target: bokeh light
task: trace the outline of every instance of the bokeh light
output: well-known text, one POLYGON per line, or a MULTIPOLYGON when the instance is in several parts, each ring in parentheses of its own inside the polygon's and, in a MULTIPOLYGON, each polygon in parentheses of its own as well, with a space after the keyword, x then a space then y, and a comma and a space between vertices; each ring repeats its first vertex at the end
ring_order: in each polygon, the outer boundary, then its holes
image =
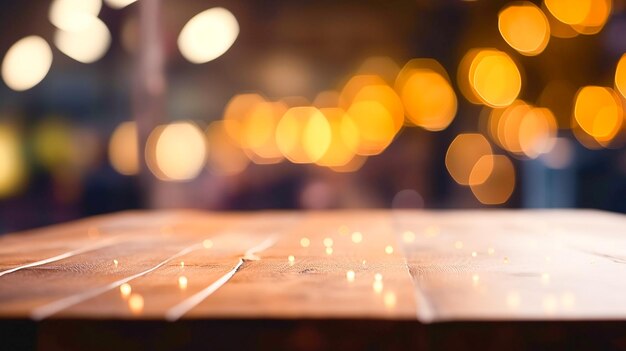
POLYGON ((530 2, 525 1, 512 3, 501 10, 498 16, 498 26, 500 33, 506 42, 513 48, 524 55, 532 56, 537 55, 545 49, 549 41, 550 35, 550 29, 548 20, 540 8, 530 2))
POLYGON ((239 25, 235 17, 231 12, 224 8, 218 7, 206 10, 198 14, 188 21, 183 28, 178 38, 178 46, 181 53, 188 61, 198 64, 211 61, 223 55, 234 43, 239 33, 239 25))
POLYGON ((104 0, 105 4, 114 9, 121 9, 137 1, 138 0, 104 0))
POLYGON ((50 6, 48 16, 51 23, 58 28, 69 31, 79 31, 89 26, 91 20, 99 14, 102 6, 102 0, 53 0, 50 6))
POLYGON ((524 155, 530 158, 536 158, 542 154, 550 151, 554 145, 556 141, 557 126, 555 117, 549 109, 545 108, 531 108, 523 117, 519 124, 518 137, 520 148, 524 155))
POLYGON ((245 170, 249 163, 249 159, 229 136, 226 131, 224 121, 217 121, 210 124, 206 131, 209 148, 207 162, 209 168, 212 173, 219 175, 235 175, 245 170))
POLYGON ((163 126, 157 127, 150 135, 146 147, 146 161, 148 166, 155 176, 161 180, 176 181, 182 181, 194 179, 201 171, 205 163, 205 159, 207 148, 204 133, 194 124, 190 122, 178 122, 163 126))
POLYGON ((387 110, 393 121, 395 132, 399 131, 404 124, 404 110, 401 99, 391 87, 387 85, 369 85, 360 89, 359 91, 351 102, 351 104, 362 101, 375 101, 381 104, 387 110))
POLYGON ((52 50, 46 41, 42 38, 38 36, 28 36, 18 41, 9 48, 2 62, 2 78, 9 88, 18 91, 23 91, 32 88, 44 79, 50 69, 52 62, 52 50))
POLYGON ((242 129, 248 114, 254 109, 256 105, 266 101, 261 95, 254 93, 248 93, 246 94, 239 94, 232 97, 227 104, 225 108, 223 118, 228 135, 240 146, 245 145, 245 137, 242 129))
POLYGON ((252 108, 243 118, 241 122, 242 147, 246 150, 253 154, 252 158, 256 163, 269 164, 279 162, 283 157, 276 143, 276 128, 281 118, 288 109, 287 105, 282 102, 268 102, 264 101, 254 104, 252 108))
MULTIPOLYGON (((449 146, 445 158, 445 164, 449 173, 458 184, 465 185, 470 185, 470 175, 477 162, 484 156, 492 154, 492 149, 488 141, 483 135, 475 133, 464 133, 457 136, 449 146)), ((490 170, 486 169, 487 174, 488 176, 490 170)))
POLYGON ((352 77, 348 80, 340 91, 339 102, 338 106, 346 110, 350 107, 358 93, 364 88, 368 86, 385 86, 386 82, 380 77, 376 75, 357 75, 352 77))
POLYGON ((595 86, 587 86, 580 89, 576 96, 574 111, 575 120, 584 132, 588 134, 601 143, 605 143, 611 141, 619 131, 623 123, 623 106, 620 98, 611 88, 595 86))
POLYGON ((564 39, 573 38, 579 35, 580 33, 573 29, 571 25, 563 23, 555 17, 548 9, 544 3, 542 3, 541 6, 542 11, 548 20, 550 28, 550 32, 551 36, 564 39))
POLYGON ((0 199, 15 194, 24 185, 26 174, 26 167, 23 156, 21 152, 21 144, 19 135, 17 131, 14 127, 8 125, 0 124, 0 199))
POLYGON ((457 98, 450 84, 448 76, 444 69, 437 61, 429 59, 416 59, 408 62, 398 76, 395 86, 401 97, 407 117, 411 123, 430 131, 439 131, 445 129, 455 117, 457 109, 457 98))
POLYGON ((621 94, 626 99, 626 53, 620 59, 617 66, 615 76, 615 84, 616 88, 621 94))
POLYGON ((52 172, 58 172, 67 168, 72 164, 72 161, 81 148, 77 148, 73 141, 71 126, 68 122, 59 118, 53 117, 45 120, 38 124, 33 132, 33 152, 38 162, 46 169, 52 172))
POLYGON ((589 11, 584 20, 580 23, 572 25, 573 29, 581 34, 590 35, 600 32, 606 23, 612 11, 612 0, 593 0, 589 11))
POLYGON ((483 204, 490 205, 495 205, 504 203, 508 201, 514 190, 516 181, 515 170, 513 165, 509 158, 503 155, 487 155, 480 158, 474 167, 470 176, 470 184, 471 190, 477 200, 483 204), (492 168, 488 177, 485 177, 484 167, 492 168))
POLYGON ((501 147, 510 152, 518 154, 522 153, 521 147, 519 144, 519 128, 522 120, 526 113, 531 110, 531 106, 521 100, 516 100, 509 107, 498 109, 493 109, 490 115, 488 128, 490 137, 501 147))
POLYGON ((60 51, 77 61, 84 63, 91 63, 96 61, 103 57, 109 48, 111 41, 111 35, 106 25, 99 19, 95 17, 88 17, 87 25, 79 30, 66 30, 60 29, 55 32, 54 39, 54 43, 60 51))
POLYGON ((360 101, 352 104, 347 112, 352 119, 357 129, 359 137, 359 141, 356 153, 360 155, 375 155, 381 153, 392 141, 396 132, 393 119, 388 110, 381 104, 377 101, 368 101, 360 101))
POLYGON ((332 167, 339 167, 347 165, 355 156, 354 150, 358 148, 359 137, 357 128, 352 119, 347 115, 343 109, 337 108, 322 108, 320 110, 327 119, 331 130, 331 140, 328 149, 316 163, 321 166, 332 167))
POLYGON ((593 2, 599 2, 604 0, 544 0, 545 5, 554 16, 561 22, 572 25, 581 24, 587 17, 590 14, 593 2))
POLYGON ((557 137, 554 145, 550 151, 540 156, 540 160, 549 168, 554 169, 564 169, 570 166, 574 159, 575 154, 575 150, 572 140, 562 137, 557 137))
POLYGON ((516 64, 506 53, 493 49, 485 49, 478 51, 470 64, 468 78, 470 88, 476 98, 483 103, 492 107, 501 107, 510 105, 518 96, 521 90, 522 81, 521 74, 516 64))
POLYGON ((316 107, 291 107, 283 116, 278 124, 276 131, 276 142, 282 154, 293 163, 312 163, 317 161, 325 154, 329 147, 331 142, 331 128, 325 116, 316 107))
POLYGON ((136 175, 139 171, 139 148, 137 127, 135 122, 123 122, 114 131, 110 139, 108 151, 109 159, 112 166, 118 173, 125 175, 136 175))

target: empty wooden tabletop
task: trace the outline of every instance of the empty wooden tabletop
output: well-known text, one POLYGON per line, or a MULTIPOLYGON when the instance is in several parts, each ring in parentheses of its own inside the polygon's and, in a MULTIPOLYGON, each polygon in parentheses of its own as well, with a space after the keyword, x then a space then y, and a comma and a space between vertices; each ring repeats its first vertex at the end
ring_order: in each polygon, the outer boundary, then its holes
POLYGON ((74 319, 130 319, 174 321, 182 319, 355 319, 433 322, 449 321, 584 320, 626 320, 626 216, 595 211, 356 211, 216 213, 194 211, 132 212, 103 216, 27 232, 0 237, 0 317, 19 320, 74 319))

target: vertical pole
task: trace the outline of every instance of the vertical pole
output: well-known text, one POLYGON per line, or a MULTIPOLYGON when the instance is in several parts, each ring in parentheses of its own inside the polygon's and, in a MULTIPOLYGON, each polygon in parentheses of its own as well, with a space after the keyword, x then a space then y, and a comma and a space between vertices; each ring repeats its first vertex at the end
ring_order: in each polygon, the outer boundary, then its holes
POLYGON ((135 75, 134 79, 133 106, 134 117, 137 124, 140 162, 141 166, 140 179, 143 198, 147 206, 152 206, 155 192, 159 183, 145 166, 145 146, 150 132, 158 125, 165 121, 164 115, 166 87, 166 80, 164 66, 165 62, 161 21, 161 0, 143 0, 138 3, 139 7, 139 48, 136 60, 135 75))

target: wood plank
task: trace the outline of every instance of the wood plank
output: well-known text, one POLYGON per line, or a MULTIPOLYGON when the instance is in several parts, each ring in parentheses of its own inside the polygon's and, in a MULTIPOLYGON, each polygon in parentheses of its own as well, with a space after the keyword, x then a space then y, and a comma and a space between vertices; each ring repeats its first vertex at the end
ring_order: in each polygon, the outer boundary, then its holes
POLYGON ((455 211, 438 213, 406 213, 398 216, 398 225, 417 234, 415 242, 406 243, 408 261, 416 287, 426 297, 434 315, 422 319, 426 321, 473 320, 559 320, 626 319, 626 299, 622 292, 626 286, 626 281, 616 278, 626 276, 626 261, 623 249, 626 245, 626 221, 624 216, 612 215, 594 211, 455 211))
POLYGON ((191 318, 223 317, 266 318, 318 318, 322 317, 345 318, 415 319, 417 315, 415 301, 406 263, 400 252, 390 224, 388 215, 384 212, 368 212, 368 220, 364 222, 360 216, 352 216, 348 213, 333 213, 308 213, 301 223, 282 235, 277 244, 263 252, 259 261, 248 262, 230 282, 190 313, 191 318), (383 275, 379 293, 373 289, 376 273, 383 275), (355 230, 362 234, 362 241, 356 244, 350 239, 355 230), (332 239, 332 253, 328 255, 324 241, 332 239), (354 281, 349 282, 346 275, 349 270, 355 273, 354 281), (303 248, 299 241, 306 237, 311 244, 303 248), (390 245, 396 250, 390 254, 385 252, 386 245, 390 245), (295 257, 292 264, 288 259, 290 255, 295 257))
POLYGON ((201 293, 232 272, 220 287, 192 304, 182 315, 184 319, 354 319, 416 321, 431 323, 455 321, 594 320, 626 320, 626 300, 621 292, 626 286, 622 277, 626 272, 626 216, 595 211, 367 211, 308 212, 213 213, 197 211, 132 212, 98 217, 0 238, 0 271, 52 257, 113 238, 118 242, 34 267, 29 267, 0 277, 0 318, 30 319, 35 311, 73 296, 85 296, 49 315, 56 319, 145 319, 162 320, 175 307, 201 293), (143 297, 144 304, 139 313, 133 313, 117 286, 100 291, 104 287, 156 267, 153 271, 129 281, 134 291, 143 297), (276 243, 251 257, 245 251, 275 237, 276 243), (378 292, 373 288, 377 272, 382 275, 382 286, 378 292), (177 280, 183 274, 187 279, 187 289, 180 289, 177 280), (209 249, 201 248, 202 242, 209 237, 214 245, 209 249), (324 241, 332 238, 332 253, 328 255, 324 241), (362 240, 356 244, 352 239, 353 232, 361 232, 362 240), (345 274, 350 270, 355 272, 355 279, 350 283, 345 274), (196 248, 166 261, 191 245, 196 248), (306 248, 300 243, 304 236, 311 242, 306 248), (238 271, 231 270, 243 261, 238 271), (394 252, 385 252, 388 245, 394 252))

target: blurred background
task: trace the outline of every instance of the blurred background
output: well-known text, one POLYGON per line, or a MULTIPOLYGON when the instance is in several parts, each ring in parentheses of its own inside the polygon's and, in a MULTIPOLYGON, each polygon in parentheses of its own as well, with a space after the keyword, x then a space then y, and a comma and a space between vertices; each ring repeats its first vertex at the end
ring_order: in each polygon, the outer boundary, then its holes
POLYGON ((626 90, 626 6, 625 0, 465 1, 458 0, 228 1, 190 0, 1 0, 0 5, 0 234, 103 213, 142 208, 191 208, 219 210, 370 208, 593 208, 626 213, 626 159, 624 113, 626 90))

